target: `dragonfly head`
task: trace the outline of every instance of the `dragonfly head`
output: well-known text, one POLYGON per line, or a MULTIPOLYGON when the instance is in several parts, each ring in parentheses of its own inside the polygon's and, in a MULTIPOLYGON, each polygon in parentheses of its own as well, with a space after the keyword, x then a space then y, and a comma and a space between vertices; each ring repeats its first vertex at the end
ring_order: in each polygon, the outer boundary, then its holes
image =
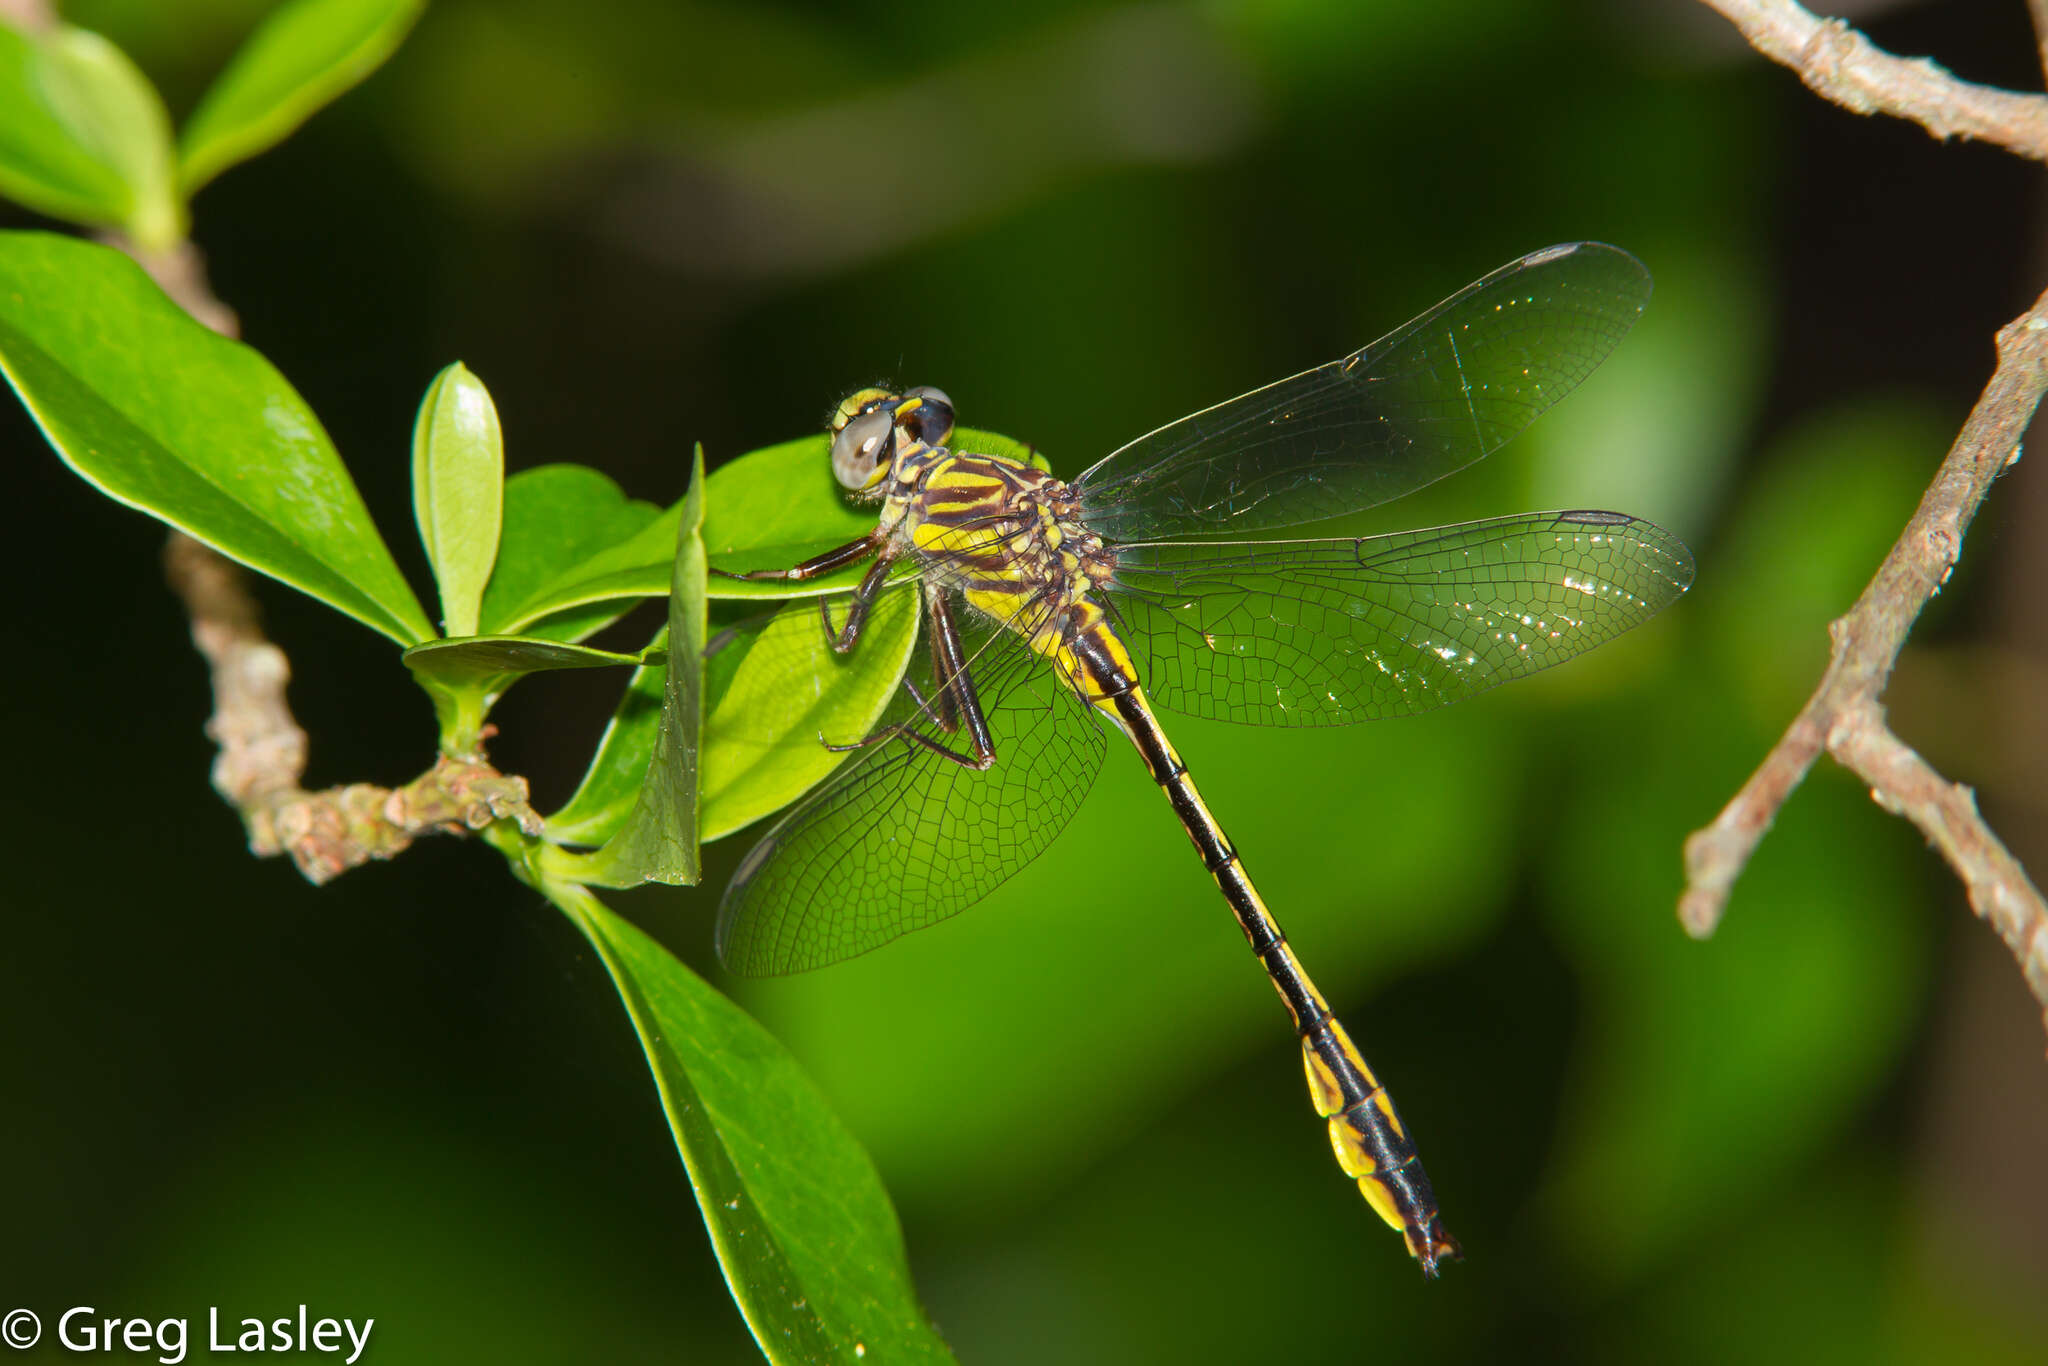
POLYGON ((941 390, 925 386, 899 394, 879 388, 863 389, 845 399, 834 412, 830 425, 832 435, 831 456, 834 475, 843 487, 854 492, 871 492, 889 475, 899 455, 945 443, 953 429, 953 408, 950 400, 941 390))

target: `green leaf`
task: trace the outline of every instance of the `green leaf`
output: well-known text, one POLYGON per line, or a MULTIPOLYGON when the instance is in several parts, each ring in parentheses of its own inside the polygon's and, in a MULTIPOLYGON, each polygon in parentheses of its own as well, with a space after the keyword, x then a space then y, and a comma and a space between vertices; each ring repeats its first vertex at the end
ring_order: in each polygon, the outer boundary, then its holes
POLYGON ((0 233, 0 366, 64 462, 110 497, 157 517, 237 560, 300 589, 407 646, 432 638, 433 630, 390 555, 329 439, 301 398, 258 352, 210 332, 169 301, 130 259, 109 249, 46 233, 0 233))
MULTIPOLYGON (((576 640, 619 618, 637 600, 668 593, 680 503, 661 511, 625 498, 608 479, 576 466, 554 466, 513 477, 506 485, 506 526, 497 570, 485 595, 480 630, 576 640)), ((820 436, 799 439, 741 457, 708 476, 704 544, 726 569, 783 568, 867 534, 875 525, 874 511, 850 503, 830 473, 827 440, 820 436)), ((802 584, 711 579, 707 596, 723 599, 784 599, 843 592, 857 582, 864 567, 802 584)), ((962 429, 957 439, 975 449, 1028 457, 1030 449, 1002 435, 962 429)))
POLYGON ((785 1048, 763 1028, 652 940, 580 889, 548 885, 547 893, 583 931, 611 974, 641 1042, 727 1282, 762 1352, 774 1363, 952 1362, 953 1357, 930 1325, 912 1289, 899 1223, 871 1160, 785 1048))
POLYGON ((671 580, 681 504, 655 514, 626 539, 603 546, 530 591, 522 602, 505 612, 503 629, 562 638, 569 633, 588 634, 624 614, 637 600, 668 595, 671 580))
POLYGON ((367 77, 396 50, 423 9, 425 0, 292 0, 272 13, 236 54, 187 123, 181 139, 180 184, 188 197, 226 168, 280 143, 318 110, 367 77))
POLYGON ((170 120, 153 86, 119 49, 92 32, 63 25, 32 37, 0 25, 0 192, 39 212, 83 224, 121 226, 142 249, 160 250, 176 244, 185 233, 183 206, 173 186, 170 120))
POLYGON ((503 443, 498 414, 485 386, 459 361, 445 368, 429 387, 416 419, 413 446, 414 506, 419 529, 439 586, 445 633, 454 638, 478 633, 481 599, 497 557, 503 512, 503 443))
MULTIPOLYGON (((704 841, 722 837, 794 801, 845 759, 819 742, 868 735, 899 684, 917 636, 917 594, 895 591, 879 602, 855 650, 844 656, 831 650, 815 604, 804 600, 722 632, 707 662, 699 830, 704 841)), ((624 821, 656 741, 663 688, 661 665, 637 671, 615 711, 583 782, 569 802, 547 822, 549 838, 568 843, 597 844, 610 836, 624 821)))
POLYGON ((706 611, 704 546, 701 538, 706 492, 701 447, 696 453, 690 492, 682 502, 678 519, 667 636, 670 662, 665 672, 661 720, 645 776, 632 808, 619 829, 592 855, 572 855, 551 846, 544 851, 550 873, 560 878, 601 886, 632 886, 648 881, 692 885, 701 878, 698 832, 698 772, 706 611))
POLYGON ((842 655, 832 649, 815 603, 805 600, 788 604, 748 642, 728 648, 744 650, 731 681, 706 718, 702 762, 701 838, 718 839, 794 801, 849 756, 827 749, 821 741, 852 742, 869 734, 902 680, 918 634, 918 593, 901 589, 881 596, 854 650, 842 655))
POLYGON ((431 641, 407 651, 403 660, 433 701, 440 728, 440 742, 444 754, 480 755, 483 723, 491 708, 511 685, 527 674, 544 671, 644 665, 648 658, 527 637, 501 636, 460 638, 431 641))
MULTIPOLYGON (((559 842, 596 846, 610 838, 624 823, 645 777, 658 735, 665 692, 665 663, 644 665, 635 671, 599 742, 598 749, 577 791, 547 822, 547 837, 559 842)), ((667 634, 664 626, 647 650, 665 649, 667 634)))
POLYGON ((422 678, 452 689, 495 695, 523 675, 546 671, 644 665, 644 656, 618 653, 583 646, 517 636, 488 636, 433 640, 407 650, 402 657, 407 667, 422 678))
MULTIPOLYGON (((589 467, 557 463, 524 471, 505 481, 503 527, 495 568, 482 600, 480 630, 494 634, 542 634, 554 639, 577 639, 615 618, 615 604, 598 603, 593 625, 560 615, 564 610, 550 589, 555 582, 577 580, 576 567, 614 547, 631 541, 663 512, 653 504, 628 498, 610 478, 589 467)), ((666 534, 665 565, 673 559, 673 522, 666 534)))
MULTIPOLYGON (((572 640, 586 636, 621 616, 635 601, 668 593, 679 504, 660 511, 627 499, 600 475, 560 465, 543 485, 537 469, 507 481, 505 537, 496 574, 485 596, 481 630, 572 640)), ((784 568, 873 531, 875 513, 850 502, 830 474, 827 439, 817 435, 741 456, 710 475, 706 490, 705 545, 725 569, 784 568)), ((865 567, 860 566, 804 584, 711 579, 707 596, 723 599, 784 599, 843 592, 857 582, 865 567)), ((962 429, 957 439, 977 450, 1030 457, 1029 448, 1001 435, 962 429)))
POLYGON ((1050 470, 1050 463, 1035 446, 1001 434, 965 427, 957 429, 949 444, 950 448, 959 452, 1002 456, 1042 470, 1050 470))
MULTIPOLYGON (((869 534, 876 526, 875 510, 851 502, 830 471, 829 439, 821 433, 757 451, 728 463, 712 475, 705 538, 707 553, 721 570, 783 569, 869 534)), ((789 598, 843 592, 858 581, 866 566, 860 565, 805 583, 712 578, 709 591, 715 598, 789 598)), ((1030 448, 997 434, 961 428, 953 440, 958 449, 1029 458, 1030 448)))

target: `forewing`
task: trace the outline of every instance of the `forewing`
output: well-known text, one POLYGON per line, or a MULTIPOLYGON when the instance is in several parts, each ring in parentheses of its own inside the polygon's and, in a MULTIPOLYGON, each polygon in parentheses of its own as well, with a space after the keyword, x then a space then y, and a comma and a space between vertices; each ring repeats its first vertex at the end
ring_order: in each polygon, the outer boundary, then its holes
POLYGON ((1075 480, 1089 528, 1114 541, 1147 541, 1213 533, 1244 535, 1360 511, 1405 495, 1480 459, 1517 434, 1589 375, 1617 345, 1648 302, 1651 278, 1634 256, 1602 243, 1576 243, 1535 252, 1476 282, 1396 331, 1351 355, 1173 422, 1108 455, 1075 480))
MULTIPOLYGON (((957 611, 969 665, 994 740, 995 762, 984 772, 961 766, 905 738, 892 738, 861 751, 778 822, 744 860, 721 902, 717 939, 720 957, 733 972, 756 977, 802 971, 850 958, 967 909, 1037 856, 1069 821, 1099 772, 1106 741, 1101 725, 1048 663, 1016 635, 969 611, 957 611)), ((905 690, 884 721, 911 721, 963 754, 969 749, 964 731, 946 736, 905 690)), ((925 698, 935 700, 940 682, 929 664, 913 669, 925 698)), ((926 592, 947 591, 927 581, 926 592)))
POLYGON ((1692 556, 1677 538, 1651 523, 1611 512, 1571 511, 1524 515, 1360 539, 1139 545, 1120 548, 1111 597, 1114 615, 1152 696, 1167 707, 1198 716, 1277 725, 1330 725, 1427 711, 1573 658, 1640 623, 1678 598, 1693 580, 1692 556))

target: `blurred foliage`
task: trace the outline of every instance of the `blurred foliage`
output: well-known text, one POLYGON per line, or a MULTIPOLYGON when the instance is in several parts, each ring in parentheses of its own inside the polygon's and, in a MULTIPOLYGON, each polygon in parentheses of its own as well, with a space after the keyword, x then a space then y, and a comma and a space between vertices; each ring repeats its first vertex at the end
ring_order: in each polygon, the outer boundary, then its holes
MULTIPOLYGON (((2008 1246, 1927 1235, 1928 1058, 1959 899, 1912 834, 1826 771, 1798 792, 1706 945, 1677 931, 1678 850, 1772 742, 1825 659, 1826 631, 1895 533, 1990 360, 1988 331, 2024 304, 2027 200, 1986 154, 1825 110, 1792 82, 1650 18, 1653 7, 1472 0, 1000 7, 439 0, 387 68, 292 141, 207 188, 196 229, 219 291, 348 452, 375 523, 404 524, 417 396, 456 354, 489 378, 505 434, 505 543, 545 527, 540 466, 596 464, 620 486, 547 492, 652 539, 701 438, 714 465, 810 432, 839 394, 879 375, 945 386, 967 420, 1027 437, 1065 474, 1156 423, 1354 347, 1520 251, 1584 236, 1629 246, 1658 278, 1645 323, 1581 393, 1484 466, 1388 510, 1395 525, 1545 506, 1617 506, 1685 533, 1701 564, 1695 593, 1648 628, 1564 670, 1447 712, 1343 733, 1276 733, 1167 719, 1266 896, 1404 1109, 1471 1260, 1429 1287, 1330 1166, 1280 1016, 1144 774, 1116 761, 1055 849, 973 913, 854 964, 738 992, 828 1093, 901 1209, 919 1291, 963 1361, 1328 1359, 2021 1362, 2048 1353, 2036 1273, 2008 1246), (1894 197, 1880 214, 1802 188, 1837 161, 1894 197), (1901 291, 1836 273, 1868 258, 1914 263, 1901 291), (1947 328, 1970 340, 1940 369, 1913 347, 1947 328), (1901 398, 1900 365, 1956 386, 1901 398)), ((588 950, 469 847, 431 844, 314 894, 280 866, 253 863, 205 787, 204 688, 143 524, 75 487, 14 414, 4 543, 27 595, 4 706, 20 725, 0 814, 40 846, 10 883, 15 948, 0 976, 0 1053, 19 1122, 0 1135, 14 1234, 0 1272, 20 1303, 141 1313, 316 1304, 378 1320, 378 1360, 749 1359, 641 1065, 588 950)), ((323 781, 416 773, 434 735, 388 654, 282 593, 266 600, 323 781)), ((182 124, 269 7, 263 0, 71 0, 64 15, 131 53, 182 124)), ((624 675, 537 677, 498 708, 495 756, 560 799, 576 785, 624 675)), ((706 846, 706 887, 626 898, 640 924, 705 971, 714 896, 751 834, 706 846)), ((2038 84, 2021 5, 2008 18, 1923 26, 1937 57, 1982 79, 2038 84)), ((607 537, 534 549, 525 603, 607 537)), ((636 653, 659 622, 632 616, 591 641, 636 653)), ((392 547, 419 591, 425 556, 392 547)), ((1951 603, 1942 631, 1984 629, 1951 603)))

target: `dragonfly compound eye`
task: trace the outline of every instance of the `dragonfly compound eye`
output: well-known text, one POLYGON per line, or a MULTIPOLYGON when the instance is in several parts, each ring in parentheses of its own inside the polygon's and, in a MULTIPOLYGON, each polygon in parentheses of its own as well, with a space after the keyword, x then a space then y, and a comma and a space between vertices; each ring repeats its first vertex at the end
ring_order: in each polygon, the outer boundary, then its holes
POLYGON ((892 446, 891 438, 894 428, 893 411, 885 409, 864 413, 848 421, 835 435, 831 449, 832 467, 836 479, 846 490, 861 491, 874 487, 888 470, 892 446))
POLYGON ((852 420, 896 399, 897 395, 886 389, 877 387, 868 387, 851 394, 836 407, 829 422, 829 430, 836 435, 843 430, 852 420))
POLYGON ((929 446, 944 446, 950 438, 954 426, 955 411, 951 400, 945 392, 931 385, 910 389, 904 396, 908 399, 919 399, 920 403, 902 416, 902 420, 912 436, 929 446))

